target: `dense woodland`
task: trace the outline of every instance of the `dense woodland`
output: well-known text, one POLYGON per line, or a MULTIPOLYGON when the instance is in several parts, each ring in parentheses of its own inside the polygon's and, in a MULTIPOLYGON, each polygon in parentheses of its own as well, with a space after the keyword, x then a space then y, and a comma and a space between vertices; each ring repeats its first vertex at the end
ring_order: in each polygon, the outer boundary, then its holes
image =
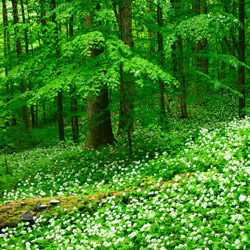
POLYGON ((248 106, 249 98, 249 33, 250 4, 243 0, 83 0, 2 0, 0 14, 0 219, 0 249, 12 249, 146 249, 250 249, 250 197, 250 111, 248 106))
POLYGON ((33 128, 58 121, 58 137, 60 141, 72 139, 76 142, 87 133, 86 145, 95 148, 105 144, 112 144, 120 134, 127 135, 131 145, 133 131, 139 121, 145 128, 152 123, 165 129, 168 125, 169 118, 176 116, 185 119, 193 115, 188 109, 188 105, 200 105, 204 103, 204 97, 223 89, 239 97, 239 115, 242 119, 246 114, 246 86, 245 82, 248 77, 247 55, 248 51, 247 44, 248 39, 247 24, 247 4, 243 1, 208 1, 204 0, 142 1, 50 1, 6 1, 2 1, 1 64, 1 126, 3 131, 9 127, 25 126, 26 132, 32 134, 33 128), (65 137, 65 126, 72 126, 72 134, 65 137))

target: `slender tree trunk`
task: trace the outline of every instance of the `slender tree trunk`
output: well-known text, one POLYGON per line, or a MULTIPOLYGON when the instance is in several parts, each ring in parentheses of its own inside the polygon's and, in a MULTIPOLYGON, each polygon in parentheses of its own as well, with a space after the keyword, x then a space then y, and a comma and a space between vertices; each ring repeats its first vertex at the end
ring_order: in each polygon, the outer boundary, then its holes
MULTIPOLYGON (((153 30, 149 30, 148 32, 149 46, 149 50, 151 53, 150 52, 150 57, 153 56, 154 56, 155 49, 154 42, 153 37, 154 39, 154 34, 153 30)), ((154 11, 155 13, 153 6, 153 0, 148 0, 149 8, 150 13, 153 15, 154 15, 154 11)))
POLYGON ((46 118, 46 104, 44 100, 43 107, 43 121, 44 125, 47 123, 46 118))
MULTIPOLYGON (((134 122, 134 87, 133 74, 125 73, 121 64, 121 73, 122 75, 120 85, 120 92, 121 96, 120 105, 120 113, 119 117, 118 136, 124 131, 128 132, 128 137, 130 137, 133 130, 134 122)), ((133 37, 132 32, 132 0, 126 0, 121 2, 120 1, 119 10, 119 20, 120 38, 127 46, 133 47, 134 45, 133 37)))
POLYGON ((184 69, 183 51, 183 44, 182 37, 180 36, 178 36, 178 50, 179 54, 178 63, 178 68, 179 78, 181 89, 180 103, 181 105, 181 118, 183 118, 183 119, 188 117, 186 101, 186 87, 184 69))
MULTIPOLYGON (((115 140, 112 129, 111 121, 111 117, 109 107, 109 102, 107 85, 103 84, 101 88, 98 96, 94 96, 93 93, 90 93, 88 98, 87 105, 88 121, 88 125, 87 138, 86 147, 97 148, 102 145, 113 144, 115 140)), ((103 51, 96 48, 91 48, 90 50, 91 54, 89 60, 100 55, 103 51)), ((92 25, 93 21, 92 14, 86 16, 85 28, 86 28, 92 25)), ((97 9, 101 8, 98 4, 97 9)))
MULTIPOLYGON (((62 89, 59 89, 57 93, 57 119, 58 125, 59 139, 60 141, 64 141, 65 140, 64 133, 64 127, 63 108, 63 96, 62 89)), ((56 26, 55 30, 55 34, 57 34, 57 37, 55 42, 56 52, 56 56, 58 57, 60 53, 59 51, 58 42, 58 25, 56 21, 56 13, 53 13, 52 17, 52 21, 56 26)), ((55 0, 51 0, 51 10, 55 10, 56 6, 56 2, 55 0)))
MULTIPOLYGON (((225 75, 226 67, 225 63, 222 59, 221 66, 220 80, 224 81, 223 80, 225 79, 225 75)), ((225 36, 224 35, 223 40, 221 46, 222 54, 226 54, 227 53, 226 48, 227 50, 227 37, 225 36)), ((224 10, 228 15, 229 13, 229 6, 230 4, 228 0, 224 0, 224 10)), ((228 50, 230 51, 231 47, 232 46, 228 46, 228 50)))
MULTIPOLYGON (((162 80, 159 80, 160 98, 160 121, 163 126, 164 122, 164 118, 166 118, 166 112, 164 98, 164 82, 163 84, 162 80)), ((163 37, 160 31, 159 30, 157 34, 158 40, 159 65, 162 67, 164 64, 164 54, 163 41, 163 37)), ((163 15, 161 6, 158 3, 157 8, 157 21, 159 28, 160 29, 163 25, 163 15)))
MULTIPOLYGON (((9 54, 10 50, 9 31, 8 33, 8 17, 6 4, 6 0, 2 0, 2 7, 3 19, 4 35, 4 54, 5 60, 9 54)), ((5 76, 8 76, 8 68, 9 67, 5 66, 5 76)), ((7 84, 6 88, 8 91, 9 87, 8 84, 7 84)))
MULTIPOLYGON (((32 124, 30 118, 29 109, 27 105, 23 105, 23 114, 26 128, 29 133, 31 132, 32 128, 32 124)), ((13 14, 14 24, 18 24, 19 22, 18 9, 17 4, 17 0, 12 0, 12 4, 13 14)), ((16 47, 17 54, 19 55, 23 54, 22 53, 21 39, 19 35, 18 35, 16 47)), ((27 87, 23 79, 21 82, 21 92, 24 93, 27 91, 27 87)), ((16 36, 17 36, 18 30, 18 28, 15 29, 16 36)))
MULTIPOLYGON (((76 143, 79 139, 79 124, 78 113, 77 115, 78 110, 77 101, 74 95, 75 91, 75 88, 73 88, 71 99, 71 114, 72 112, 71 119, 72 131, 73 137, 73 139, 76 143)), ((72 15, 70 19, 70 22, 67 27, 68 27, 68 33, 71 38, 74 34, 73 24, 74 16, 72 15)))
POLYGON ((36 123, 35 116, 35 112, 34 107, 35 106, 31 105, 31 115, 32 121, 32 125, 35 125, 36 123))
MULTIPOLYGON (((239 61, 243 63, 245 63, 245 16, 245 0, 239 0, 239 19, 241 23, 241 27, 239 29, 239 61)), ((246 102, 245 97, 245 69, 243 65, 240 65, 238 71, 238 81, 239 91, 242 96, 243 97, 239 97, 239 117, 244 119, 245 115, 246 102)))
MULTIPOLYGON (((177 50, 175 51, 175 55, 176 65, 175 64, 176 70, 175 77, 179 80, 181 89, 180 98, 181 114, 181 118, 183 118, 183 119, 188 117, 186 101, 186 83, 184 71, 184 67, 183 50, 183 41, 181 35, 178 35, 177 38, 177 42, 173 48, 173 49, 177 50), (178 54, 177 52, 178 50, 178 54)), ((180 7, 181 1, 182 0, 171 0, 171 2, 176 12, 176 13, 180 10, 181 6, 180 7)))
POLYGON ((36 105, 35 118, 35 124, 38 125, 38 113, 39 107, 39 103, 40 102, 36 101, 36 105))
MULTIPOLYGON (((201 59, 201 65, 203 73, 206 73, 204 74, 208 75, 208 63, 207 52, 208 42, 207 38, 203 38, 201 44, 201 48, 202 52, 204 55, 201 59)), ((207 0, 201 0, 201 13, 203 14, 207 14, 207 0)))
MULTIPOLYGON (((195 104, 198 105, 200 104, 201 94, 200 82, 200 78, 197 74, 195 77, 194 90, 195 104)), ((195 65, 196 69, 199 70, 201 69, 202 65, 201 59, 199 55, 198 54, 200 53, 201 49, 201 41, 199 40, 200 41, 195 41, 195 59, 194 57, 195 65)), ((194 7, 195 15, 200 15, 200 0, 194 0, 194 7)))
MULTIPOLYGON (((26 29, 25 27, 24 31, 24 35, 25 47, 25 51, 27 55, 29 52, 28 37, 27 27, 26 29)), ((24 9, 23 0, 20 0, 21 8, 22 16, 23 24, 27 23, 26 22, 25 13, 24 9)))

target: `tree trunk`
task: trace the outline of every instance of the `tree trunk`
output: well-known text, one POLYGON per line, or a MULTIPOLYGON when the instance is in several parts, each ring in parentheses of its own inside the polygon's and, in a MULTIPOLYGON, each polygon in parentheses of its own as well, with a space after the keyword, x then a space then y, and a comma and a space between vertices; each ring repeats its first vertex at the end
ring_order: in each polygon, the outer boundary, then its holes
MULTIPOLYGON (((178 49, 178 53, 179 54, 175 55, 176 65, 176 78, 179 80, 181 89, 180 98, 181 114, 181 118, 183 118, 183 119, 188 117, 186 101, 186 83, 184 71, 184 67, 183 50, 183 41, 181 35, 178 35, 177 38, 177 43, 174 47, 175 51, 176 50, 178 49), (176 47, 177 44, 177 49, 176 47)), ((172 0, 171 3, 172 3, 174 7, 176 12, 177 12, 180 10, 181 6, 180 7, 181 1, 182 0, 172 0)), ((174 52, 177 53, 177 51, 174 52)))
MULTIPOLYGON (((28 39, 28 35, 27 28, 24 29, 24 33, 25 49, 27 55, 29 52, 28 39)), ((27 23, 26 22, 25 14, 24 9, 23 0, 20 1, 22 14, 23 24, 27 23)))
POLYGON ((58 125, 59 139, 60 141, 64 141, 65 140, 64 135, 64 129, 63 112, 63 96, 62 91, 58 91, 57 98, 57 115, 58 125))
MULTIPOLYGON (((63 141, 65 140, 64 133, 64 127, 63 108, 63 96, 62 89, 59 89, 57 93, 57 117, 58 127, 59 137, 59 141, 63 141)), ((56 26, 55 30, 55 34, 57 34, 57 37, 55 43, 56 52, 56 56, 59 57, 60 51, 59 53, 58 42, 58 26, 56 20, 56 13, 53 13, 52 17, 52 21, 56 26)), ((55 0, 51 0, 51 2, 50 6, 52 11, 56 8, 56 2, 55 0)), ((60 74, 59 72, 58 74, 60 74)))
MULTIPOLYGON (((148 30, 149 47, 150 54, 150 58, 154 57, 155 53, 153 52, 155 52, 154 39, 153 41, 154 35, 154 31, 150 29, 151 30, 148 30)), ((153 0, 148 0, 149 10, 152 16, 153 14, 154 16, 155 9, 154 11, 153 4, 153 0)))
MULTIPOLYGON (((88 98, 87 105, 88 121, 88 125, 87 138, 86 147, 97 148, 102 145, 113 144, 115 140, 112 129, 111 121, 111 117, 109 107, 109 102, 107 85, 104 83, 100 90, 100 94, 98 96, 94 96, 93 93, 90 93, 88 98)), ((96 48, 91 48, 90 50, 91 54, 89 59, 99 56, 103 51, 96 48)), ((92 25, 93 21, 92 14, 86 16, 85 28, 86 28, 92 25)), ((96 7, 99 9, 99 6, 96 7)))
MULTIPOLYGON (((5 60, 9 54, 10 50, 10 44, 8 28, 8 16, 6 4, 6 0, 2 0, 2 7, 3 19, 4 35, 4 54, 5 60)), ((5 76, 8 76, 8 68, 9 67, 5 66, 5 76)), ((6 87, 8 90, 8 83, 6 87)))
MULTIPOLYGON (((164 83, 161 81, 163 80, 159 80, 160 98, 160 122, 162 125, 163 127, 164 122, 164 118, 166 118, 166 112, 164 98, 164 83)), ((164 52, 163 43, 163 37, 160 31, 159 30, 157 34, 158 40, 158 47, 159 65, 162 67, 164 64, 164 52)), ((161 6, 158 3, 157 8, 157 21, 159 28, 160 29, 163 25, 163 15, 161 6)))
MULTIPOLYGON (((77 101, 74 95, 75 89, 74 87, 73 89, 71 99, 71 114, 72 112, 71 119, 71 123, 72 129, 73 139, 76 143, 79 139, 79 121, 77 111, 78 113, 77 101)), ((74 34, 73 24, 74 16, 72 15, 70 19, 70 23, 68 25, 68 32, 70 37, 72 37, 74 34)))
MULTIPOLYGON (((207 38, 203 38, 201 44, 201 48, 202 52, 204 55, 201 59, 201 64, 202 70, 204 74, 208 75, 208 65, 207 52, 208 42, 207 38)), ((207 14, 207 0, 201 0, 201 13, 203 14, 207 14)))
POLYGON ((35 125, 36 124, 35 115, 34 105, 31 105, 30 110, 31 108, 31 115, 32 121, 32 125, 35 125))
POLYGON ((178 50, 179 54, 178 63, 178 68, 179 78, 181 89, 180 103, 181 105, 181 118, 183 118, 183 119, 188 117, 186 101, 186 87, 184 70, 183 55, 183 44, 182 37, 180 36, 178 36, 178 50))
MULTIPOLYGON (((198 105, 200 104, 201 95, 200 84, 200 78, 197 74, 195 77, 194 90, 195 104, 198 105)), ((195 41, 195 56, 194 60, 195 62, 195 66, 197 70, 200 70, 202 65, 200 56, 198 54, 200 53, 201 49, 201 41, 195 41)), ((194 0, 194 7, 195 15, 200 15, 200 0, 194 0)))
MULTIPOLYGON (((118 135, 125 131, 131 134, 133 130, 134 120, 134 87, 133 75, 123 71, 123 67, 121 64, 121 71, 120 69, 122 75, 120 85, 120 92, 121 96, 120 105, 119 123, 118 130, 118 135)), ((119 16, 118 20, 119 22, 120 38, 124 43, 130 47, 134 46, 132 31, 132 0, 127 0, 120 2, 119 9, 119 16)))
MULTIPOLYGON (((239 19, 241 23, 241 27, 239 29, 239 61, 243 63, 245 63, 245 16, 245 0, 239 0, 239 19)), ((239 97, 239 116, 240 118, 244 118, 245 116, 246 100, 245 102, 245 69, 243 65, 240 65, 238 71, 238 81, 239 91, 242 96, 243 97, 239 97)))
MULTIPOLYGON (((23 105, 23 114, 26 128, 29 133, 31 132, 32 128, 32 124, 30 118, 29 109, 27 105, 23 105)), ((18 9, 17 4, 17 0, 12 0, 12 4, 13 14, 14 24, 18 24, 19 22, 18 9)), ((21 55, 22 53, 21 39, 19 35, 18 36, 16 47, 16 50, 18 55, 21 55)), ((27 87, 23 80, 21 82, 21 92, 24 93, 27 91, 27 87)), ((17 37, 18 29, 16 26, 15 33, 17 37)))

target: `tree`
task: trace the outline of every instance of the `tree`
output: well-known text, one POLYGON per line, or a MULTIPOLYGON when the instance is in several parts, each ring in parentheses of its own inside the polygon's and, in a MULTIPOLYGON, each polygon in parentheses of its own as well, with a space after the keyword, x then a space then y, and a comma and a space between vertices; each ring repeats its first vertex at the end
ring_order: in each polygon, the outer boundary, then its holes
MULTIPOLYGON (((196 38, 195 45, 195 58, 194 58, 196 70, 200 70, 202 65, 200 55, 199 56, 201 49, 201 40, 196 38)), ((201 92, 200 87, 199 77, 197 74, 195 77, 194 92, 195 102, 198 106, 200 103, 200 90, 201 92)), ((194 0, 194 11, 196 16, 198 16, 201 14, 200 7, 200 1, 202 0, 194 0)))
MULTIPOLYGON (((30 118, 29 109, 27 105, 23 105, 23 114, 27 131, 30 133, 32 129, 32 124, 30 118)), ((17 4, 17 0, 12 0, 13 17, 14 23, 15 25, 19 24, 18 8, 17 4)), ((18 33, 19 31, 17 27, 15 28, 16 40, 17 38, 16 47, 17 55, 21 55, 22 54, 22 50, 21 39, 18 33)), ((27 87, 24 81, 24 79, 22 79, 21 82, 21 91, 23 94, 27 91, 27 87)))
MULTIPOLYGON (((179 34, 178 33, 177 39, 178 57, 178 79, 180 83, 181 92, 180 96, 181 112, 181 118, 186 118, 188 117, 186 99, 186 83, 184 69, 183 49, 183 40, 181 35, 179 34)), ((175 0, 175 6, 176 11, 180 10, 181 6, 180 7, 181 1, 182 0, 175 0)))
MULTIPOLYGON (((159 27, 159 31, 157 33, 158 41, 159 65, 162 67, 164 64, 164 55, 163 50, 164 52, 163 41, 163 37, 160 29, 162 28, 163 24, 163 15, 162 8, 158 2, 157 9, 157 22, 159 27)), ((160 121, 163 126, 164 122, 164 117, 166 117, 166 113, 164 97, 164 84, 162 80, 160 78, 159 82, 160 96, 160 121)))
MULTIPOLYGON (((240 63, 245 63, 246 60, 245 55, 245 29, 245 0, 239 0, 239 21, 241 22, 241 26, 239 28, 239 59, 240 63)), ((241 64, 239 67, 238 72, 238 81, 239 91, 242 96, 239 97, 239 116, 240 118, 244 118, 245 116, 246 100, 245 83, 245 66, 241 64)))
MULTIPOLYGON (((120 135, 123 131, 128 133, 129 140, 131 140, 131 134, 133 130, 134 118, 134 86, 133 75, 129 73, 124 72, 123 66, 121 63, 120 68, 120 76, 121 74, 120 83, 120 93, 121 97, 120 104, 120 113, 119 118, 118 135, 120 135)), ((127 45, 132 48, 134 45, 132 30, 132 0, 127 0, 123 1, 119 1, 119 13, 117 18, 119 26, 120 35, 120 39, 127 45)))
MULTIPOLYGON (((57 93, 57 100, 56 98, 57 104, 57 117, 58 125, 59 139, 60 141, 64 141, 65 140, 64 133, 64 127, 63 108, 63 96, 62 89, 59 89, 57 93)), ((56 21, 56 15, 55 11, 56 7, 56 2, 55 0, 51 0, 51 10, 53 11, 52 14, 52 21, 55 25, 55 37, 56 57, 59 57, 60 55, 59 47, 58 42, 58 25, 56 21)), ((62 72, 58 72, 57 75, 60 75, 61 73, 62 72)))
MULTIPOLYGON (((71 114, 72 112, 71 118, 71 122, 73 138, 74 141, 77 142, 79 138, 79 124, 77 112, 78 112, 77 101, 77 100, 74 95, 75 95, 75 85, 72 89, 71 96, 71 114)), ((74 33, 74 31, 73 22, 74 18, 73 13, 70 18, 70 20, 68 26, 68 32, 70 37, 73 37, 74 33)))
MULTIPOLYGON (((102 145, 113 144, 115 140, 112 129, 111 121, 111 117, 109 107, 109 100, 108 91, 106 83, 103 83, 100 87, 98 94, 96 95, 92 92, 90 92, 87 102, 88 125, 87 138, 86 147, 97 148, 102 145)), ((99 49, 96 45, 89 48, 90 54, 88 60, 95 59, 103 53, 103 49, 99 49)), ((86 16, 85 28, 88 28, 93 25, 93 18, 91 13, 86 16)), ((100 10, 100 5, 97 5, 97 10, 100 10)))

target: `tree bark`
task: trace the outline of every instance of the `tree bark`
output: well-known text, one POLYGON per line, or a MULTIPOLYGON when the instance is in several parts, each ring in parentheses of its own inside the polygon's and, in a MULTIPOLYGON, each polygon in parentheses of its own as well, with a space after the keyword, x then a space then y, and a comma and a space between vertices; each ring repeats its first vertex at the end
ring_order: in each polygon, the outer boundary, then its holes
MULTIPOLYGON (((73 86, 73 90, 71 94, 72 94, 71 99, 71 114, 72 112, 71 119, 71 123, 72 129, 73 139, 76 143, 79 139, 79 122, 78 113, 77 115, 78 110, 77 101, 74 95, 75 91, 75 89, 73 86)), ((69 37, 72 37, 74 34, 74 29, 73 24, 74 16, 72 15, 70 19, 70 21, 68 25, 68 31, 69 37)))
POLYGON ((182 37, 180 36, 178 36, 178 50, 179 54, 178 63, 178 68, 179 78, 181 89, 180 103, 181 105, 181 118, 183 119, 188 117, 186 101, 186 83, 184 71, 183 54, 183 44, 182 37))
MULTIPOLYGON (((103 145, 113 144, 115 140, 112 129, 111 121, 111 117, 109 107, 109 101, 107 85, 103 84, 101 87, 99 96, 95 96, 90 92, 87 103, 88 125, 87 138, 86 147, 97 148, 103 145)), ((99 56, 103 51, 96 48, 91 48, 90 50, 91 54, 89 59, 99 56)), ((93 21, 92 14, 86 16, 85 28, 86 28, 92 25, 93 21)), ((99 6, 96 7, 99 9, 99 6)))
MULTIPOLYGON (((183 41, 181 35, 178 35, 177 38, 177 42, 175 46, 173 48, 179 52, 175 51, 176 69, 176 78, 179 80, 181 89, 180 98, 181 114, 181 118, 183 118, 183 119, 188 117, 186 101, 186 81, 184 72, 184 68, 183 49, 183 41)), ((176 12, 180 10, 181 6, 180 7, 181 1, 182 0, 171 0, 171 2, 173 5, 176 12)))
MULTIPOLYGON (((245 63, 245 48, 246 50, 245 41, 245 0, 239 0, 239 19, 241 23, 241 27, 239 29, 239 61, 243 63, 245 63)), ((239 97, 239 117, 244 119, 245 115, 246 102, 245 97, 245 69, 243 65, 240 65, 238 71, 238 83, 239 91, 242 96, 243 97, 239 97)))
MULTIPOLYGON (((164 98, 164 83, 161 81, 163 80, 159 80, 160 98, 160 122, 162 125, 163 127, 164 123, 164 118, 166 118, 166 112, 164 98)), ((164 54, 163 41, 163 37, 159 30, 157 33, 158 41, 159 66, 160 64, 161 68, 164 64, 164 54)), ((157 21, 159 28, 160 29, 163 25, 163 15, 161 6, 158 3, 157 8, 157 21)))
MULTIPOLYGON (((195 64, 195 68, 196 66, 197 70, 200 70, 202 66, 202 62, 200 57, 198 54, 200 53, 202 45, 201 46, 201 41, 195 41, 195 59, 194 57, 195 64)), ((195 77, 194 90, 195 104, 198 105, 200 104, 201 94, 200 83, 199 79, 201 78, 197 75, 195 77)), ((194 0, 194 9, 195 15, 199 16, 201 12, 200 7, 200 0, 194 0)))
MULTIPOLYGON (((64 127, 63 108, 63 96, 62 89, 59 89, 57 93, 57 119, 58 125, 59 141, 63 141, 65 140, 64 133, 64 127)), ((52 22, 55 23, 56 27, 55 30, 55 34, 57 34, 56 40, 55 43, 56 53, 56 57, 59 57, 60 51, 59 53, 58 42, 58 25, 56 21, 56 13, 53 13, 52 16, 52 22)), ((56 6, 56 2, 55 0, 51 0, 51 2, 50 6, 52 11, 55 10, 56 6)), ((57 73, 58 75, 61 73, 57 73)))
MULTIPOLYGON (((27 28, 24 29, 24 33, 25 49, 27 55, 29 52, 28 36, 27 28)), ((24 9, 23 0, 20 0, 21 9, 22 15, 23 24, 27 23, 26 22, 25 14, 24 9)))
MULTIPOLYGON (((204 74, 208 75, 208 63, 207 52, 208 42, 207 38, 203 38, 201 44, 201 48, 202 52, 205 56, 204 55, 201 59, 201 64, 202 70, 204 74)), ((207 14, 207 0, 201 0, 201 13, 203 14, 207 14)))
MULTIPOLYGON (((118 130, 118 136, 123 132, 128 132, 128 134, 132 134, 134 123, 134 87, 133 74, 125 73, 122 64, 120 72, 122 75, 120 85, 120 92, 121 96, 120 105, 119 121, 118 130)), ((124 43, 130 47, 134 46, 132 31, 132 0, 127 0, 120 2, 119 9, 119 18, 118 18, 120 34, 120 38, 124 43)))
MULTIPOLYGON (((23 114, 26 128, 29 133, 32 131, 32 124, 30 118, 29 109, 27 105, 23 105, 23 114)), ((12 4, 13 14, 14 24, 18 24, 19 22, 18 9, 17 4, 17 0, 12 0, 12 4)), ((19 35, 18 36, 16 47, 17 54, 20 55, 22 54, 22 50, 21 39, 19 35)), ((27 87, 23 80, 21 80, 21 92, 24 93, 27 91, 27 87)), ((16 36, 17 36, 18 30, 18 28, 16 28, 15 31, 16 36)))

